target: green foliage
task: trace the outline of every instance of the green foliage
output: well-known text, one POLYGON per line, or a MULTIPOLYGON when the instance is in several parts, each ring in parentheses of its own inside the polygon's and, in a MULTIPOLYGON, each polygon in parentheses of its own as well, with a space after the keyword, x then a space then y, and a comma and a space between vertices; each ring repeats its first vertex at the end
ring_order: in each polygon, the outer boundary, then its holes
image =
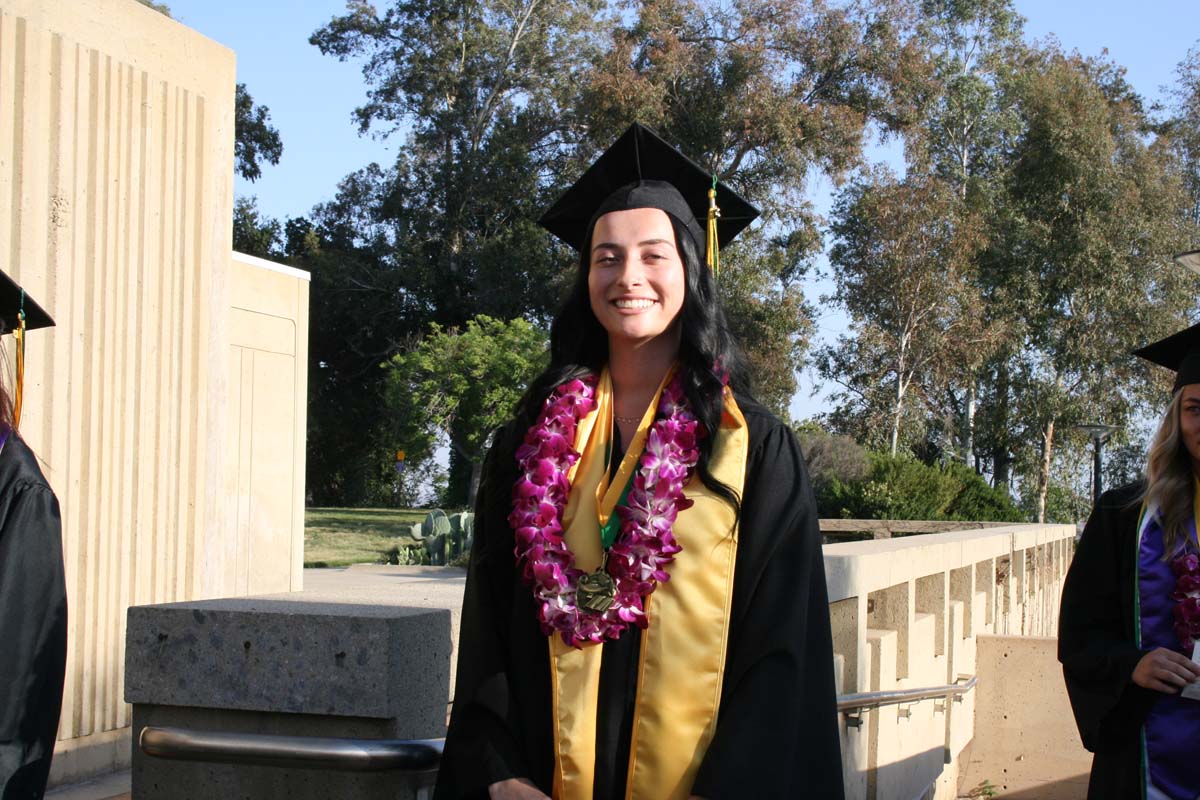
POLYGON ((821 484, 817 498, 819 515, 823 518, 1004 521, 1020 521, 1024 517, 1004 492, 991 487, 969 467, 958 463, 930 466, 907 456, 892 456, 877 452, 870 454, 870 473, 864 480, 844 481, 835 477, 821 484))
POLYGON ((796 428, 796 435, 809 470, 815 491, 819 494, 833 481, 849 484, 863 481, 869 476, 872 466, 869 452, 852 438, 845 435, 829 434, 813 424, 796 428))
POLYGON ((836 300, 850 312, 854 333, 822 351, 817 360, 821 374, 845 387, 838 397, 842 405, 863 410, 854 416, 871 421, 867 429, 888 432, 887 447, 896 455, 908 417, 920 416, 922 398, 948 377, 943 372, 947 366, 980 365, 999 337, 985 322, 974 260, 982 242, 978 222, 951 186, 936 178, 916 176, 897 181, 887 170, 878 170, 847 188, 837 202, 833 230, 837 239, 830 256, 836 282, 836 300))
POLYGON ((159 3, 152 0, 138 0, 139 3, 168 17, 172 17, 172 14, 168 5, 164 3, 159 3))
POLYGON ((270 113, 266 106, 256 105, 245 84, 237 83, 235 95, 235 163, 237 172, 245 179, 254 181, 261 177, 261 163, 278 164, 282 156, 283 146, 278 130, 270 125, 270 113))
POLYGON ((1005 198, 989 260, 996 289, 1008 300, 1019 336, 1011 338, 1003 366, 1010 395, 993 401, 1011 406, 1006 443, 1030 482, 1037 484, 1040 506, 1046 502, 1054 450, 1067 427, 1097 421, 1124 428, 1144 401, 1160 398, 1146 367, 1126 355, 1131 349, 1181 326, 1196 294, 1196 280, 1183 270, 1163 269, 1163 257, 1179 249, 1187 237, 1180 211, 1185 202, 1179 181, 1146 134, 1150 126, 1139 99, 1125 82, 1122 70, 1110 61, 1068 56, 1050 48, 1030 54, 1013 83, 1012 94, 1026 123, 1009 156, 1014 165, 1004 186, 1005 198))
POLYGON ((395 546, 387 554, 387 563, 395 565, 430 565, 430 559, 429 554, 423 545, 395 546))
POLYGON ((1176 69, 1177 81, 1171 92, 1172 102, 1169 115, 1162 125, 1161 130, 1166 139, 1187 198, 1184 216, 1191 229, 1189 248, 1200 247, 1200 45, 1191 49, 1176 69))
POLYGON ((233 237, 233 249, 238 252, 266 259, 276 259, 282 257, 283 229, 278 220, 262 215, 257 206, 257 199, 253 197, 237 197, 234 204, 233 237))
MULTIPOLYGON (((1050 523, 1074 524, 1086 518, 1091 509, 1091 497, 1086 492, 1082 493, 1066 483, 1052 479, 1046 491, 1044 502, 1044 521, 1050 523)), ((1028 518, 1037 518, 1040 500, 1037 483, 1023 484, 1020 501, 1020 506, 1028 518)))
POLYGON ((526 385, 546 367, 546 334, 521 318, 506 322, 481 315, 458 330, 432 325, 429 334, 408 351, 392 358, 387 368, 387 395, 398 437, 410 460, 418 463, 430 457, 438 433, 447 435, 452 447, 475 471, 466 505, 473 505, 474 490, 478 483, 478 471, 494 430, 510 419, 526 385))

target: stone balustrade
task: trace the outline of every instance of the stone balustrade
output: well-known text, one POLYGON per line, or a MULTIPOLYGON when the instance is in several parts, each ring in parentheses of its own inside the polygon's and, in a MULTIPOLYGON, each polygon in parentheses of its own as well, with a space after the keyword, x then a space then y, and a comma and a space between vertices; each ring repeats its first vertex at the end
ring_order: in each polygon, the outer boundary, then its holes
MULTIPOLYGON (((839 695, 942 685, 976 674, 976 637, 981 634, 1055 636, 1062 583, 1073 552, 1075 528, 1069 525, 1016 525, 881 540, 828 544, 824 548, 839 695)), ((876 709, 842 720, 842 739, 847 798, 881 800, 956 798, 960 753, 974 736, 974 695, 968 692, 959 703, 934 700, 876 709)))

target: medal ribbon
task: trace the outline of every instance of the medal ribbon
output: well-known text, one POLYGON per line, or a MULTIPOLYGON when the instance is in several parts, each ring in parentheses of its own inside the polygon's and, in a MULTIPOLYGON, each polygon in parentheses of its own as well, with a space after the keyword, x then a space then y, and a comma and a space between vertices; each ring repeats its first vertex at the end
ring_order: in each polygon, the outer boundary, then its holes
MULTIPOLYGON (((610 470, 606 469, 595 489, 596 507, 602 545, 606 551, 613 544, 620 530, 621 517, 614 513, 617 506, 625 504, 651 427, 654 421, 661 393, 676 372, 673 365, 664 376, 648 406, 644 411, 636 432, 628 446, 615 475, 610 478, 610 470)), ((613 449, 612 437, 614 408, 612 383, 609 371, 606 367, 601 375, 597 390, 598 413, 604 415, 598 420, 599 430, 608 432, 604 450, 608 465, 613 449)))

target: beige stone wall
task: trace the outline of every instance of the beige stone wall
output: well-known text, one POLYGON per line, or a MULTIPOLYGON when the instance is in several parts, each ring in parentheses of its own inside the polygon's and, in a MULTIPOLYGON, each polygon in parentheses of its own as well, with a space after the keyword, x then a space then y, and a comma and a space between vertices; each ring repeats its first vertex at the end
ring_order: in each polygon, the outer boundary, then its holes
POLYGON ((233 411, 227 448, 236 460, 236 469, 229 471, 223 495, 235 504, 233 535, 212 545, 225 548, 220 560, 233 565, 234 585, 228 595, 302 590, 303 555, 306 398, 309 282, 308 273, 234 252, 231 262, 231 303, 228 320, 230 340, 229 387, 233 411))
MULTIPOLYGON (((940 686, 977 675, 977 643, 979 635, 1054 637, 1063 580, 1073 552, 1075 528, 1069 525, 1015 525, 988 529, 826 545, 823 549, 840 694, 940 686)), ((861 726, 842 725, 842 742, 847 798, 949 800, 957 796, 961 752, 976 734, 975 691, 950 704, 940 700, 889 706, 861 714, 861 726)))
POLYGON ((1077 800, 1086 796, 1092 756, 1082 745, 1066 691, 1061 666, 1057 659, 1057 639, 1048 636, 978 636, 977 649, 979 687, 976 693, 975 736, 959 783, 964 793, 986 781, 998 791, 997 796, 1045 800, 1077 800))
POLYGON ((67 679, 53 782, 128 761, 129 710, 123 701, 125 613, 130 605, 299 588, 301 574, 304 403, 307 326, 307 280, 231 259, 234 53, 133 0, 0 0, 0 264, 53 314, 58 327, 29 335, 24 435, 39 456, 61 503, 70 612, 67 679))

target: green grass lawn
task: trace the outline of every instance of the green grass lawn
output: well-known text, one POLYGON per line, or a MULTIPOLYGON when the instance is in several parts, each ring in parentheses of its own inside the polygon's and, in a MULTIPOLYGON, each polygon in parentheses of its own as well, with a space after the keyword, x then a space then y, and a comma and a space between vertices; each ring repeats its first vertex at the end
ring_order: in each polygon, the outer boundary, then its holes
POLYGON ((388 552, 394 547, 402 547, 416 543, 409 534, 411 523, 423 521, 428 511, 419 509, 379 509, 309 508, 305 511, 305 540, 304 567, 338 567, 358 563, 378 563, 386 560, 388 552))

